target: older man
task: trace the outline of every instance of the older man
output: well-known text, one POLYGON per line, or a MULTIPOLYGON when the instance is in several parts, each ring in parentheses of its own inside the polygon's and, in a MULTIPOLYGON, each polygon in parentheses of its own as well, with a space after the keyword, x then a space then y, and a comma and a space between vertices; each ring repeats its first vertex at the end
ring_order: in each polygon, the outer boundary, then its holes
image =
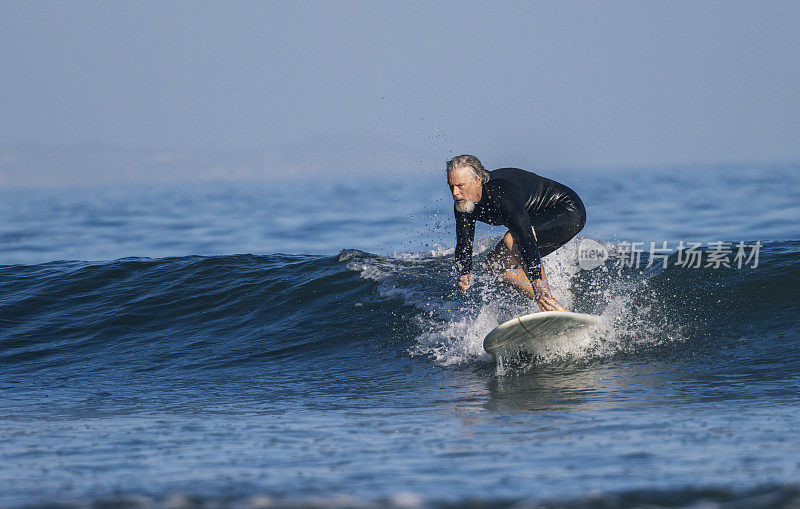
POLYGON ((476 219, 492 225, 502 225, 508 228, 503 238, 487 256, 488 271, 536 301, 543 311, 563 310, 550 290, 540 259, 554 251, 575 236, 585 226, 586 214, 582 201, 572 189, 560 183, 520 169, 504 168, 488 172, 474 155, 461 155, 447 162, 448 183, 453 196, 457 231, 456 262, 459 272, 458 289, 463 295, 475 281, 472 266, 472 254, 476 219))

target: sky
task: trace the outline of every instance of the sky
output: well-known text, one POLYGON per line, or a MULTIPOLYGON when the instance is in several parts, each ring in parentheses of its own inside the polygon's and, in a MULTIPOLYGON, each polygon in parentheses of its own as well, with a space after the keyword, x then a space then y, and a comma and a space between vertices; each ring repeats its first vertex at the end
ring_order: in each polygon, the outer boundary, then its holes
MULTIPOLYGON (((168 151, 259 151, 322 165, 328 156, 339 161, 380 161, 384 151, 423 164, 461 153, 475 153, 490 167, 619 167, 728 162, 800 161, 800 1, 739 1, 382 2, 62 1, 0 0, 0 147, 59 147, 73 151, 95 146, 168 151)), ((376 171, 395 171, 390 163, 376 171)))

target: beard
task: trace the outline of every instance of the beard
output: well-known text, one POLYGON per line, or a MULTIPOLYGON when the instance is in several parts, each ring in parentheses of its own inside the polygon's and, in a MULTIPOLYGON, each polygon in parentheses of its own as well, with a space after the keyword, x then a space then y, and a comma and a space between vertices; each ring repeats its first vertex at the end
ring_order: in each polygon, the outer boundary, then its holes
POLYGON ((475 207, 475 203, 468 199, 462 202, 456 202, 455 205, 456 210, 463 213, 472 213, 475 207))

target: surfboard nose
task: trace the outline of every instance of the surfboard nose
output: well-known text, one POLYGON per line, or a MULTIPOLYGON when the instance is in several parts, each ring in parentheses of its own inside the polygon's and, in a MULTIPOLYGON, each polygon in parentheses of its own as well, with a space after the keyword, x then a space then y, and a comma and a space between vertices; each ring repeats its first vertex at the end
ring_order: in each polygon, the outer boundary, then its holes
POLYGON ((551 351, 554 345, 560 341, 569 340, 569 334, 579 330, 599 325, 601 321, 599 316, 565 311, 545 311, 517 317, 505 322, 494 329, 485 337, 483 344, 485 350, 496 358, 502 356, 515 355, 522 352, 534 357, 540 357, 551 351))

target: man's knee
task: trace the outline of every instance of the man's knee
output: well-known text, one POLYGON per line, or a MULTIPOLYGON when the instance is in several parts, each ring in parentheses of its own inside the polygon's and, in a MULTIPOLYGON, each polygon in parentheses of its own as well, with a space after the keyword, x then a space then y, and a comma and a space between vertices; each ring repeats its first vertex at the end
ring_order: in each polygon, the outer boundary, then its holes
POLYGON ((585 226, 587 217, 585 208, 581 202, 576 205, 573 213, 572 230, 572 237, 578 234, 585 226))
POLYGON ((502 240, 503 243, 506 248, 509 252, 512 252, 514 248, 515 242, 514 236, 512 235, 510 231, 507 231, 502 240))
POLYGON ((497 247, 487 255, 486 262, 486 267, 488 272, 493 276, 498 276, 504 272, 504 264, 502 259, 502 255, 498 252, 497 247))
POLYGON ((502 276, 507 270, 515 268, 519 265, 518 260, 519 255, 516 250, 516 243, 512 234, 508 231, 494 249, 487 255, 486 262, 487 271, 494 276, 502 276))
MULTIPOLYGON (((502 243, 508 251, 509 253, 516 254, 515 250, 517 242, 515 238, 510 231, 507 231, 502 239, 502 243)), ((538 243, 538 239, 535 231, 532 226, 532 231, 534 238, 538 243)))
POLYGON ((562 243, 565 243, 569 240, 575 237, 585 226, 586 222, 586 218, 585 214, 576 214, 568 224, 565 232, 567 239, 562 243))

